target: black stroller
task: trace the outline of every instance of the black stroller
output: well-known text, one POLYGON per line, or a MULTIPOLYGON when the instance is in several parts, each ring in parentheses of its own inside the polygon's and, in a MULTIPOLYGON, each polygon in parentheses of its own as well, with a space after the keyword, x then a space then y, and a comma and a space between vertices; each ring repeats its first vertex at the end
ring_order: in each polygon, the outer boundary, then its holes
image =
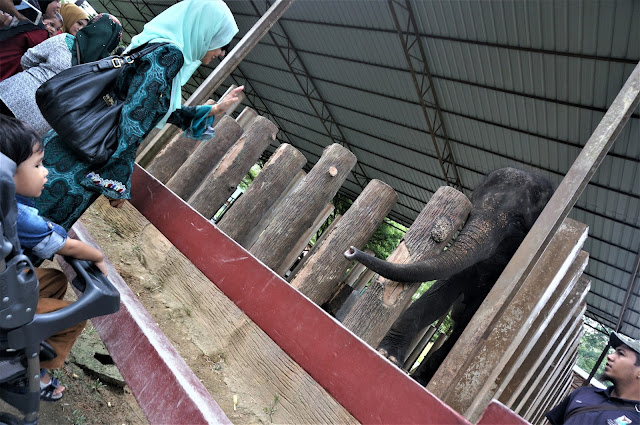
POLYGON ((119 308, 119 293, 92 263, 66 258, 77 273, 71 284, 82 294, 76 302, 61 310, 44 314, 35 314, 38 298, 38 283, 33 266, 29 259, 21 253, 16 230, 16 208, 13 176, 16 165, 0 152, 0 398, 25 414, 23 419, 7 413, 0 413, 0 424, 37 424, 40 398, 40 360, 55 358, 55 352, 44 340, 51 335, 87 319, 116 312, 119 308))

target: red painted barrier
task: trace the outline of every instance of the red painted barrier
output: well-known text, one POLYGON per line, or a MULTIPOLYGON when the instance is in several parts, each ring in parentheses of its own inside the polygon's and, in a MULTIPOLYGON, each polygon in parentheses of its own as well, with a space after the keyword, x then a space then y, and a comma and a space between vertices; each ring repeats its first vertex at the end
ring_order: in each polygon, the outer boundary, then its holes
POLYGON ((389 362, 251 255, 145 171, 136 165, 132 181, 133 205, 154 225, 199 269, 285 351, 360 422, 386 424, 470 424, 467 420, 442 402, 389 362))

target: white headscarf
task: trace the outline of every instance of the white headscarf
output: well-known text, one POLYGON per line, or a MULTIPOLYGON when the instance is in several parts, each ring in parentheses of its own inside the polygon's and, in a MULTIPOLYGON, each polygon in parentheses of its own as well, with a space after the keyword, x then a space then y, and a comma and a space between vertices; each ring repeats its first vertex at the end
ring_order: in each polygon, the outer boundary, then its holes
POLYGON ((184 0, 172 6, 144 25, 143 31, 132 39, 127 51, 134 49, 148 42, 169 42, 174 44, 182 51, 184 58, 184 64, 172 82, 171 98, 169 111, 157 126, 162 129, 170 114, 181 106, 181 88, 187 82, 198 67, 207 51, 223 47, 229 44, 238 30, 234 17, 226 4, 221 0, 184 0))

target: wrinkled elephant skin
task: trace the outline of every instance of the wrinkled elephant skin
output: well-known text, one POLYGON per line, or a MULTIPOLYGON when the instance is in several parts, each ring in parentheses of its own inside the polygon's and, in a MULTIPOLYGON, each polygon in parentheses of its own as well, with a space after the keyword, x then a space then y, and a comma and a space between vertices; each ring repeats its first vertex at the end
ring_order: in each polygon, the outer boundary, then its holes
POLYGON ((394 281, 418 283, 438 279, 433 285, 398 318, 378 347, 378 351, 395 363, 401 366, 407 355, 408 348, 415 335, 442 316, 453 306, 451 316, 454 322, 453 331, 442 347, 425 360, 412 375, 421 384, 426 385, 455 343, 500 275, 541 212, 553 193, 553 187, 547 179, 537 174, 511 168, 503 168, 490 173, 471 195, 472 209, 465 225, 448 250, 430 259, 410 264, 395 264, 378 259, 352 247, 344 254, 347 258, 356 260, 382 276, 394 281))

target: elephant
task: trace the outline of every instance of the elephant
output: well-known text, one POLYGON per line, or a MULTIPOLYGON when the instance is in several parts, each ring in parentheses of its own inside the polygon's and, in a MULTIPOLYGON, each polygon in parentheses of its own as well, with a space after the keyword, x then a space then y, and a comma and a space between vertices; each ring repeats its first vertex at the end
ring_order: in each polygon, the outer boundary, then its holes
POLYGON ((398 264, 382 260, 351 247, 344 254, 347 259, 355 260, 382 276, 393 281, 408 283, 418 283, 433 280, 437 280, 424 294, 399 316, 377 348, 378 352, 397 365, 402 366, 413 338, 423 329, 445 314, 452 307, 451 317, 454 323, 452 333, 443 345, 426 359, 411 376, 422 385, 427 384, 464 330, 553 194, 553 186, 546 178, 536 173, 510 168, 504 168, 491 172, 474 190, 470 198, 472 209, 462 229, 446 251, 426 260, 408 264, 398 264))

